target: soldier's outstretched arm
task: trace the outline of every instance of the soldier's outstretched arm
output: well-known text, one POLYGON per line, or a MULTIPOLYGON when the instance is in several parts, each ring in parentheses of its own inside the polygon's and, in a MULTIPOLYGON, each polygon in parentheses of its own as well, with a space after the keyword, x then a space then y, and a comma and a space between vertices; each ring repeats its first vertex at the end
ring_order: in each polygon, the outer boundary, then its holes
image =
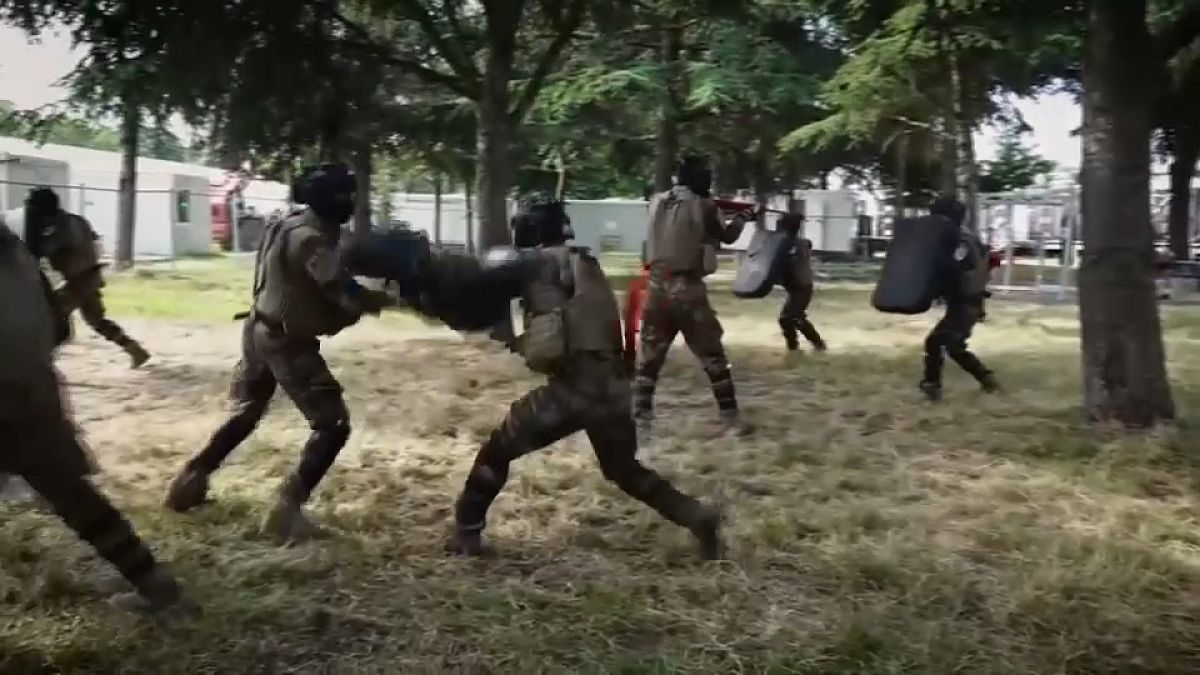
POLYGON ((377 314, 391 302, 385 293, 364 288, 355 281, 348 270, 341 252, 318 237, 310 236, 303 238, 296 242, 295 259, 328 298, 340 307, 353 320, 357 320, 364 313, 377 314))
POLYGON ((743 214, 738 214, 727 226, 722 222, 719 209, 711 199, 706 199, 701 202, 706 234, 712 238, 726 244, 732 244, 740 237, 744 229, 747 219, 743 214))

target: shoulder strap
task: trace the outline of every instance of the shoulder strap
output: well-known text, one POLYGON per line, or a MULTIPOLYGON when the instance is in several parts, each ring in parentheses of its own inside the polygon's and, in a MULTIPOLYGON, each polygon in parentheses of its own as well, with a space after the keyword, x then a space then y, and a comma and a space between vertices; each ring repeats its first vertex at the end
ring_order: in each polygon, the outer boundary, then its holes
MULTIPOLYGON (((258 249, 256 253, 255 263, 254 284, 252 290, 252 297, 257 298, 265 285, 266 279, 263 267, 263 257, 278 243, 292 231, 304 225, 304 221, 299 218, 288 217, 269 224, 264 232, 258 249)), ((286 247, 280 246, 276 254, 279 258, 278 262, 282 263, 286 247)))

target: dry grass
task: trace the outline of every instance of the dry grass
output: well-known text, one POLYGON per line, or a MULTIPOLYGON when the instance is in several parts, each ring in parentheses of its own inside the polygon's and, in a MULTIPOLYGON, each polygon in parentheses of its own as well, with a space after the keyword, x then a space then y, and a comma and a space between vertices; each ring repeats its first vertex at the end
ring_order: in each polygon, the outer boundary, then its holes
MULTIPOLYGON (((218 423, 238 332, 212 306, 240 303, 238 291, 218 282, 191 302, 193 277, 218 276, 218 266, 159 284, 119 277, 111 285, 112 306, 128 310, 144 296, 160 298, 127 326, 160 355, 153 368, 129 373, 121 354, 85 332, 63 357, 75 408, 105 467, 101 483, 176 570, 205 609, 201 618, 153 622, 122 616, 100 601, 95 558, 52 519, 19 505, 3 505, 0 532, 0 670, 7 672, 560 672, 993 673, 1194 672, 1200 663, 1200 558, 1198 430, 1190 420, 1148 436, 1125 436, 1079 424, 1077 330, 1073 311, 996 303, 973 344, 1010 388, 1004 397, 986 398, 954 369, 947 379, 948 403, 932 408, 915 395, 921 337, 934 317, 892 318, 870 311, 863 287, 824 287, 813 313, 834 351, 785 365, 773 319, 779 300, 737 301, 717 290, 741 397, 760 433, 742 443, 712 437, 714 411, 701 374, 680 343, 672 354, 660 393, 661 440, 643 458, 693 493, 725 503, 733 560, 715 565, 695 561, 687 536, 604 484, 583 437, 520 460, 491 520, 498 558, 481 561, 448 560, 440 551, 452 504, 477 444, 515 397, 537 382, 516 359, 490 346, 398 319, 361 326, 332 341, 326 353, 347 388, 355 434, 312 505, 317 516, 341 531, 335 541, 295 548, 276 548, 257 534, 257 520, 276 482, 296 459, 306 428, 285 402, 215 480, 216 503, 190 516, 171 515, 158 506, 168 478, 218 423)), ((1186 415, 1200 398, 1200 320, 1185 310, 1168 310, 1165 320, 1177 397, 1186 415)))

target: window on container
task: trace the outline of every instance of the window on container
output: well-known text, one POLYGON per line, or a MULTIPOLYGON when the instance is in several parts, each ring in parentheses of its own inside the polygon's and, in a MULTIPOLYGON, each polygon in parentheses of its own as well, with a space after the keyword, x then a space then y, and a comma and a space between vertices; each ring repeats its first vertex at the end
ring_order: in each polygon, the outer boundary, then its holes
POLYGON ((190 222, 190 191, 184 190, 180 190, 176 192, 176 221, 179 223, 186 223, 190 222))

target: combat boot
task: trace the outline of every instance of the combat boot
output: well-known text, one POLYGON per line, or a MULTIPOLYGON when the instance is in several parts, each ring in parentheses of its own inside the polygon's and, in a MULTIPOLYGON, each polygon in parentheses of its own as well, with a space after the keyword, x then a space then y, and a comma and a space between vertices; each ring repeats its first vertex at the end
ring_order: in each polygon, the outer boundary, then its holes
POLYGON ((491 553, 491 548, 484 543, 482 536, 482 530, 477 528, 466 528, 455 526, 444 547, 447 553, 452 555, 470 557, 482 557, 491 553))
POLYGON ((130 340, 125 349, 131 360, 131 368, 136 369, 145 364, 151 357, 150 353, 135 341, 130 340))
POLYGON ((203 504, 207 501, 207 494, 209 485, 208 474, 193 468, 185 468, 173 481, 169 489, 165 503, 168 508, 179 513, 184 513, 203 504))
POLYGON ((110 604, 119 609, 133 613, 151 613, 178 606, 194 609, 190 604, 183 602, 183 591, 174 576, 164 569, 162 565, 158 563, 148 575, 135 585, 135 591, 115 595, 109 599, 110 604))
POLYGON ((698 503, 688 528, 697 541, 700 555, 704 560, 720 560, 725 557, 726 549, 720 534, 722 515, 717 507, 698 503))
POLYGON ((753 434, 755 430, 754 425, 744 420, 741 415, 739 409, 735 408, 727 408, 719 411, 719 420, 724 433, 739 436, 747 436, 753 434))
POLYGON ((979 378, 979 382, 982 389, 985 393, 992 394, 1000 392, 1001 388, 994 374, 989 372, 983 375, 979 378))
POLYGON ((262 532, 284 543, 300 543, 327 536, 328 532, 309 520, 302 510, 302 506, 306 499, 299 487, 299 480, 292 476, 284 482, 279 491, 276 502, 263 521, 262 532))
POLYGON ((924 394, 929 401, 934 402, 940 401, 942 397, 942 387, 940 383, 926 380, 919 383, 919 390, 924 394))

